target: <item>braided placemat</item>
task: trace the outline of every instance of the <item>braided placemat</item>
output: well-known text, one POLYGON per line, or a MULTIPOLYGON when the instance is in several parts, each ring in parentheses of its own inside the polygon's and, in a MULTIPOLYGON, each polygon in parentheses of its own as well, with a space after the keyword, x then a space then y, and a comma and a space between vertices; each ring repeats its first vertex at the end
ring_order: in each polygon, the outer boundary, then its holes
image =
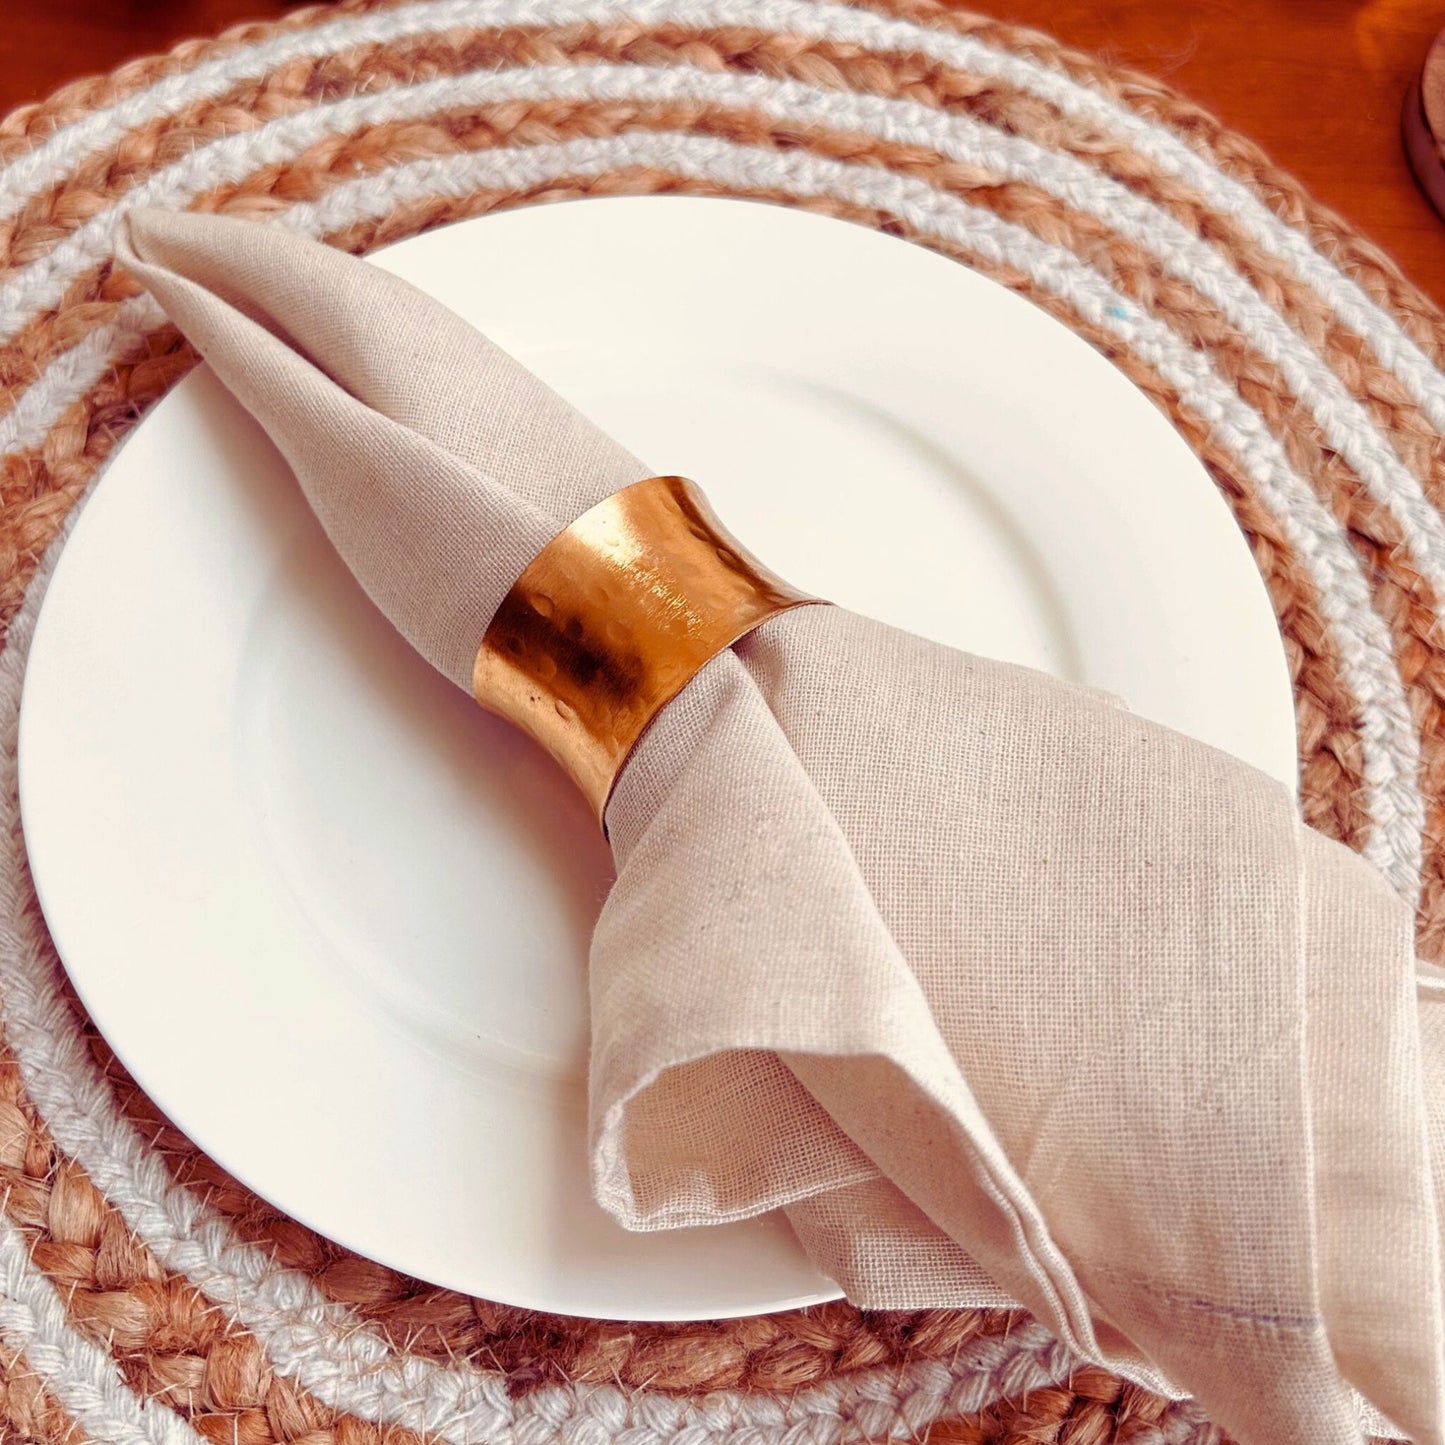
POLYGON ((356 251, 497 207, 600 194, 679 192, 758 196, 862 221, 951 255, 1030 297, 1105 352, 1175 421, 1232 503, 1277 607, 1295 683, 1305 806, 1310 823, 1362 850, 1419 909, 1422 954, 1445 956, 1441 638, 1436 599, 1445 594, 1440 316, 1382 257, 1243 141, 1159 86, 1060 50, 1049 40, 917 0, 878 0, 866 7, 797 0, 407 0, 306 10, 74 86, 0 124, 0 605, 9 635, 0 663, 0 999, 0 1440, 285 1442, 699 1445, 910 1438, 1081 1442, 1213 1439, 1192 1404, 1169 1404, 1071 1360, 1023 1315, 974 1312, 861 1313, 843 1305, 716 1325, 628 1326, 539 1316, 418 1284, 340 1250, 266 1207, 190 1146, 131 1085, 68 995, 29 883, 16 809, 14 744, 20 680, 42 583, 70 510, 136 417, 191 364, 173 332, 141 333, 133 287, 109 268, 116 217, 139 202, 276 216, 356 251))

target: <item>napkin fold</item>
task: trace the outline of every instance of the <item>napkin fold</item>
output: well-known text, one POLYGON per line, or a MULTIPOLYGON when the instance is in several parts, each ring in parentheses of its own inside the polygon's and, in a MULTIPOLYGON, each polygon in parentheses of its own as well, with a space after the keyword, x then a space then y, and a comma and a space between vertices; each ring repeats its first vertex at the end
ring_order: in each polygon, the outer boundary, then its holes
MULTIPOLYGON (((1238 760, 1132 714, 1114 698, 1027 669, 965 654, 831 606, 780 614, 708 664, 653 723, 621 775, 606 816, 618 874, 591 943, 590 1142, 597 1200, 632 1230, 704 1225, 783 1207, 810 1256, 865 1307, 1023 1305, 1078 1352, 1156 1388, 1188 1393, 1245 1445, 1362 1441, 1373 1409, 1416 1440, 1445 1443, 1445 1335, 1438 1200, 1445 1176, 1445 1014, 1437 991, 1417 979, 1410 912, 1359 856, 1304 827, 1288 790, 1238 760)), ((559 529, 616 489, 669 467, 643 464, 444 307, 385 272, 272 225, 149 210, 130 217, 117 258, 154 296, 281 448, 336 547, 370 597, 429 662, 468 691, 476 647, 510 584, 559 529)))

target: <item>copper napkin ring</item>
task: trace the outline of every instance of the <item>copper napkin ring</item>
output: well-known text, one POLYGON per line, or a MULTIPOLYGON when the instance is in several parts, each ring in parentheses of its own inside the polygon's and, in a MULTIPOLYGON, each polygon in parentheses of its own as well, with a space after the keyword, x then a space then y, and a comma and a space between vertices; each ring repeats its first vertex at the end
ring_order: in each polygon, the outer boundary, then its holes
POLYGON ((542 549, 513 585, 488 627, 475 659, 472 691, 483 707, 512 721, 545 747, 577 783, 602 821, 614 783, 637 741, 653 718, 711 658, 781 610, 820 601, 791 587, 756 560, 728 534, 695 484, 679 476, 659 476, 627 486, 586 512, 542 549))

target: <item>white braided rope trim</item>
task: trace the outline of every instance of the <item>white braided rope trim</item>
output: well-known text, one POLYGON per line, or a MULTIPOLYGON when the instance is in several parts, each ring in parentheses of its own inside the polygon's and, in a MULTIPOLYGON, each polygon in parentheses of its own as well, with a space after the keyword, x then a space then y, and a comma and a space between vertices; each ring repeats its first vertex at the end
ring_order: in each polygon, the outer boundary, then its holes
MULTIPOLYGON (((892 143, 928 148, 941 156, 1035 185, 1084 213, 1092 215, 1150 252, 1169 274, 1198 289, 1274 365, 1318 421, 1330 446, 1341 453, 1377 498, 1397 515, 1433 585, 1445 596, 1445 522, 1338 377, 1297 332, 1240 276, 1225 254, 1202 241, 1157 205, 1071 156, 1060 154, 965 115, 951 115, 915 101, 822 90, 796 82, 677 66, 660 68, 590 64, 476 73, 388 92, 390 119, 400 107, 413 117, 425 108, 447 109, 515 100, 551 100, 715 103, 761 113, 775 119, 858 132, 892 143)), ((114 225, 131 203, 124 197, 85 241, 80 233, 7 283, 2 294, 14 301, 13 321, 55 300, 71 280, 110 252, 114 225), (28 290, 29 279, 49 282, 39 294, 28 290), (62 263, 66 243, 76 248, 72 262, 62 263)), ((256 139, 288 147, 313 143, 317 124, 330 133, 336 120, 349 129, 358 105, 345 101, 289 119, 308 122, 256 139)), ((22 436, 33 446, 46 416, 21 398, 20 413, 0 429, 0 448, 22 436)), ((189 195, 192 176, 159 172, 149 197, 175 204, 189 195)), ((212 157, 210 146, 193 154, 196 165, 212 157)), ((88 335, 80 349, 94 350, 88 335)))
POLYGON ((112 322, 89 329, 75 345, 54 357, 17 399, 9 412, 0 417, 0 457, 39 447, 66 408, 86 395, 141 332, 161 324, 162 313, 147 293, 117 306, 112 322))
POLYGON ((1437 428, 1445 429, 1445 379, 1389 313, 1315 250, 1306 237, 1283 222, 1242 183, 1227 176, 1180 137, 1051 66, 964 36, 821 0, 431 0, 425 3, 337 21, 239 48, 234 54, 169 78, 64 127, 0 172, 0 220, 14 214, 37 190, 63 179, 85 156, 116 141, 127 130, 197 100, 215 96, 292 59, 322 56, 366 44, 393 42, 465 26, 476 29, 632 20, 645 25, 667 22, 696 26, 745 26, 814 39, 848 42, 879 53, 918 53, 958 70, 997 78, 1129 143, 1163 172, 1184 182, 1214 209, 1232 216, 1257 245, 1288 265, 1321 296, 1346 326, 1370 340, 1382 362, 1394 370, 1437 428))
POLYGON ((28 1369, 41 1379, 57 1403, 95 1445, 209 1445, 181 1416, 164 1405, 139 1398, 128 1386, 113 1358, 70 1324, 62 1300, 52 1283, 32 1265, 23 1235, 0 1216, 0 1335, 10 1347, 19 1351, 28 1369))
MULTIPOLYGON (((952 1360, 864 1371, 800 1390, 786 1398, 719 1390, 693 1400, 606 1386, 553 1386, 511 1401, 500 1373, 397 1353, 383 1336, 344 1307, 328 1302, 307 1275, 277 1266, 263 1251, 236 1238, 224 1219, 171 1178, 161 1158, 123 1114, 60 990, 58 968, 29 882, 18 813, 16 737, 25 660, 44 588, 61 548, 57 543, 30 588, 0 658, 0 973, 4 986, 5 1029, 30 1095, 61 1148, 76 1160, 165 1267, 187 1277, 228 1317, 252 1331, 276 1368, 328 1406, 379 1424, 396 1424, 457 1445, 748 1445, 775 1439, 806 1445, 860 1445, 874 1439, 911 1438, 938 1419, 972 1414, 997 1400, 1065 1382, 1078 1361, 1037 1324, 973 1341, 952 1360)), ((115 1363, 72 1331, 52 1285, 34 1270, 12 1280, 5 1249, 22 1238, 0 1219, 0 1327, 9 1328, 4 1299, 18 1299, 14 1327, 36 1331, 38 1363, 69 1410, 93 1412, 96 1442, 203 1445, 177 1417, 134 1398, 113 1398, 97 1380, 115 1363), (138 1434, 127 1422, 155 1418, 170 1434, 138 1434)), ((1199 1426, 1197 1412, 1180 1413, 1181 1440, 1199 1426)))
MULTIPOLYGON (((1168 328, 1136 311, 1066 251, 1047 246, 986 212, 876 168, 845 165, 800 153, 779 154, 697 138, 648 134, 420 162, 334 189, 318 202, 294 208, 287 222, 310 232, 334 230, 367 214, 386 215, 399 203, 432 195, 469 195, 481 185, 528 185, 585 170, 604 172, 622 164, 665 164, 678 172, 733 185, 792 183, 796 190, 883 206, 919 226, 998 259, 1027 263, 1036 276, 1097 324, 1110 324, 1163 372, 1170 366, 1221 433, 1246 449, 1248 465, 1291 521, 1293 505, 1319 504, 1289 467, 1268 428, 1168 328)), ((388 1352, 384 1342, 357 1328, 349 1313, 323 1303, 305 1279, 278 1271, 229 1237, 223 1223, 178 1191, 120 1115, 55 992, 48 955, 37 940, 18 937, 16 950, 0 946, 0 958, 13 970, 6 1003, 11 1039, 32 1096, 61 1144, 91 1175, 162 1261, 190 1277, 212 1298, 253 1329, 281 1368, 329 1402, 376 1419, 416 1420, 398 1409, 396 1388, 375 1383, 388 1352), (371 1384, 343 1401, 334 1394, 359 1367, 371 1384)), ((458 1403, 455 1382, 445 1374, 447 1414, 477 1424, 477 1413, 508 1408, 496 1395, 458 1403)), ((0 679, 20 665, 9 649, 0 661, 0 679)), ((1346 546, 1342 563, 1364 587, 1352 554, 1346 546)), ((424 1362, 405 1361, 405 1370, 428 1369, 424 1362)), ((1336 580, 1323 595, 1337 597, 1342 584, 1336 580)))
MULTIPOLYGON (((1386 625, 1373 609, 1366 578, 1343 530, 1290 463, 1261 417, 1164 323, 1150 316, 1066 250, 914 179, 796 151, 776 153, 709 138, 642 132, 618 137, 488 151, 434 162, 422 161, 335 187, 318 202, 294 208, 291 223, 315 234, 386 214, 396 204, 430 193, 461 197, 482 186, 536 186, 568 174, 593 176, 627 164, 663 166, 702 179, 726 178, 726 185, 787 187, 887 209, 915 226, 1021 268, 1089 321, 1113 333, 1168 378, 1238 460, 1313 578, 1340 652, 1342 673, 1361 710, 1367 808, 1375 826, 1364 852, 1409 902, 1418 901, 1425 805, 1418 786, 1419 744, 1386 625)), ((29 436, 85 392, 159 315, 145 299, 124 306, 110 327, 98 328, 44 372, 1 423, 29 436)), ((567 67, 566 76, 579 85, 679 84, 693 77, 567 67)), ((1416 482, 1395 463, 1393 481, 1429 508, 1416 482)), ((1350 446, 1369 453, 1374 430, 1364 417, 1350 446)), ((536 71, 467 79, 504 82, 517 91, 536 71)), ((1331 433, 1347 429, 1336 408, 1326 407, 1331 433)), ((186 194, 165 192, 156 198, 184 202, 186 194)), ((1375 469, 1382 490, 1390 479, 1375 469)))
MULTIPOLYGON (((448 109, 514 100, 632 101, 642 103, 711 102, 760 112, 777 119, 867 134, 884 141, 928 148, 943 156, 1038 186, 1076 209, 1091 214, 1148 251, 1168 273, 1199 290, 1274 365, 1317 421, 1328 444, 1339 453, 1397 520, 1417 565, 1439 597, 1445 598, 1445 520, 1358 402, 1308 343, 1240 276, 1222 252, 1199 240, 1158 206, 1072 157, 1055 153, 966 116, 951 116, 918 102, 820 90, 795 82, 703 71, 689 66, 657 68, 587 64, 472 74, 386 92, 387 116, 395 119, 398 107, 448 109)), ((109 356, 104 333, 93 332, 53 364, 59 372, 53 393, 41 380, 28 388, 10 414, 0 419, 0 448, 37 445, 60 409, 94 383, 109 356)), ((118 217, 134 203, 127 196, 29 269, 46 265, 49 274, 32 279, 57 298, 73 278, 108 254, 118 217)), ((286 130, 252 138, 298 152, 315 139, 313 124, 328 129, 381 99, 369 97, 287 119, 286 130)), ((196 171, 217 147, 206 147, 139 187, 138 199, 183 203, 194 192, 196 171)), ((25 312, 43 303, 26 291, 27 273, 14 280, 13 306, 25 312)), ((139 323, 138 317, 117 322, 121 328, 139 323)))
MULTIPOLYGON (((70 1323, 64 1304, 52 1282, 32 1263, 24 1236, 0 1211, 0 1337, 21 1355, 28 1369, 41 1378, 55 1400, 94 1445, 208 1445, 186 1421, 165 1405, 138 1398, 126 1383, 115 1360, 70 1323)), ((27 604, 12 625, 6 647, 22 659, 28 650, 38 608, 27 604)), ((1 767, 14 771, 17 707, 10 708, 0 732, 1 767)), ((13 874, 0 878, 0 904, 14 912, 13 874)), ((13 849, 20 850, 18 816, 12 812, 6 837, 13 849)), ((52 552, 57 555, 69 530, 68 523, 52 552)), ((16 664, 14 681, 17 700, 21 665, 16 664)))

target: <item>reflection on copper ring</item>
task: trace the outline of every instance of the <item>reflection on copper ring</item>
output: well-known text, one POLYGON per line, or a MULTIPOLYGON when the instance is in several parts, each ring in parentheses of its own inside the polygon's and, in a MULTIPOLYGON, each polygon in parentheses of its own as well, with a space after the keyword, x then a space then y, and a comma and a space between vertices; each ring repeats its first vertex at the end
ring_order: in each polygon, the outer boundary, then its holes
POLYGON ((542 550, 513 585, 486 631, 474 663, 473 691, 481 705, 515 723, 545 747, 580 786, 601 821, 619 771, 650 721, 708 660, 779 611, 820 600, 801 593, 767 570, 727 533, 694 483, 680 476, 648 478, 621 490, 586 512, 542 550))

